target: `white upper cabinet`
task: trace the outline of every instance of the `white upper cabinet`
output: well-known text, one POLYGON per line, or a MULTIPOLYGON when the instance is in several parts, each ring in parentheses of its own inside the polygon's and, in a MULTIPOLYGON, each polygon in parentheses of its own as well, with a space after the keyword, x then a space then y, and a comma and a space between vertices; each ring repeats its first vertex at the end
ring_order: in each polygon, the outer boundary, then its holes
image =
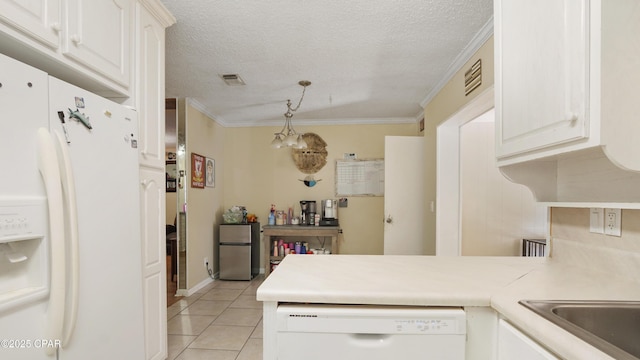
POLYGON ((107 97, 127 97, 131 95, 134 31, 134 0, 0 0, 0 47, 5 54, 16 58, 35 67, 41 68, 56 77, 65 79, 77 85, 107 97))
POLYGON ((5 22, 10 24, 20 31, 47 46, 53 48, 57 48, 60 42, 59 38, 62 27, 60 0, 33 0, 29 1, 9 0, 0 0, 0 18, 5 22))
POLYGON ((524 0, 498 2, 495 15, 497 27, 495 41, 498 50, 495 61, 500 71, 496 72, 497 94, 496 108, 498 118, 502 120, 497 123, 498 139, 497 157, 502 158, 508 156, 589 137, 587 105, 588 50, 587 7, 586 0, 524 0))
POLYGON ((132 28, 134 3, 130 0, 67 0, 67 30, 63 40, 63 53, 127 88, 130 83, 130 57, 133 34, 132 28))
POLYGON ((590 203, 632 203, 628 207, 638 208, 640 204, 640 143, 637 139, 640 129, 640 33, 640 2, 636 0, 522 0, 518 1, 494 0, 495 33, 496 145, 497 164, 505 176, 530 188, 538 201, 586 206, 590 203))

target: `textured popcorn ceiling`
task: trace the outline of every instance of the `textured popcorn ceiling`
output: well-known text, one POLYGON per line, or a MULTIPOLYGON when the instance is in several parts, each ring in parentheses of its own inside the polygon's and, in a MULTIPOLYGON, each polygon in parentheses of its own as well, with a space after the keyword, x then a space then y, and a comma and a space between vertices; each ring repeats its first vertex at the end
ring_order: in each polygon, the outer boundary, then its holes
POLYGON ((363 123, 416 121, 421 115, 423 104, 461 64, 482 33, 492 32, 492 0, 170 0, 161 0, 177 19, 177 23, 167 30, 166 75, 166 97, 191 97, 204 107, 205 111, 227 126, 248 126, 279 125, 283 124, 287 98, 296 105, 301 93, 300 79, 311 81, 300 109, 294 114, 293 123, 363 123), (227 86, 219 75, 237 73, 246 81, 246 86, 227 86))

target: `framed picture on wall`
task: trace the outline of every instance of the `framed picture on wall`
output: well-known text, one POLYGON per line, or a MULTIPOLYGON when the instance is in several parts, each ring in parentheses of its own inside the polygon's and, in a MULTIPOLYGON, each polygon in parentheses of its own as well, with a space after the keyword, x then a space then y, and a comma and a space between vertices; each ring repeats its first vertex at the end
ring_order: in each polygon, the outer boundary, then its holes
POLYGON ((215 160, 207 157, 206 159, 205 166, 206 171, 205 176, 205 186, 208 187, 215 187, 215 160))
POLYGON ((176 192, 177 182, 177 169, 175 160, 166 161, 165 173, 166 177, 166 192, 176 192))
POLYGON ((202 156, 192 152, 191 157, 191 188, 205 188, 205 179, 204 166, 205 158, 202 156))

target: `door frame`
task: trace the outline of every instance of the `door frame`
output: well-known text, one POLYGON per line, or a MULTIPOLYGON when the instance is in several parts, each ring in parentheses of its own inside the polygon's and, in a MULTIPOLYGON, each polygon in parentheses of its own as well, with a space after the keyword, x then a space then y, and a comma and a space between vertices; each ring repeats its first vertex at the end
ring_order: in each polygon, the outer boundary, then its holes
POLYGON ((437 128, 436 151, 436 256, 461 256, 461 215, 460 180, 460 128, 465 124, 494 108, 495 101, 494 94, 494 86, 492 85, 471 100, 454 114, 441 123, 437 128))

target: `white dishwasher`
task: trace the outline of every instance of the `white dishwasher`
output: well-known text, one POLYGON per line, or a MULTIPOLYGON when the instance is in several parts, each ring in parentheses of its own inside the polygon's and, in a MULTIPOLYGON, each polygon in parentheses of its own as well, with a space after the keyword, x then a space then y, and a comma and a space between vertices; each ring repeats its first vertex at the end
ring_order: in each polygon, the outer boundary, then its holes
POLYGON ((280 305, 277 310, 277 360, 324 360, 328 359, 361 360, 387 360, 391 359, 414 360, 465 360, 466 318, 464 310, 460 308, 424 307, 371 306, 359 305, 296 305, 280 305))

